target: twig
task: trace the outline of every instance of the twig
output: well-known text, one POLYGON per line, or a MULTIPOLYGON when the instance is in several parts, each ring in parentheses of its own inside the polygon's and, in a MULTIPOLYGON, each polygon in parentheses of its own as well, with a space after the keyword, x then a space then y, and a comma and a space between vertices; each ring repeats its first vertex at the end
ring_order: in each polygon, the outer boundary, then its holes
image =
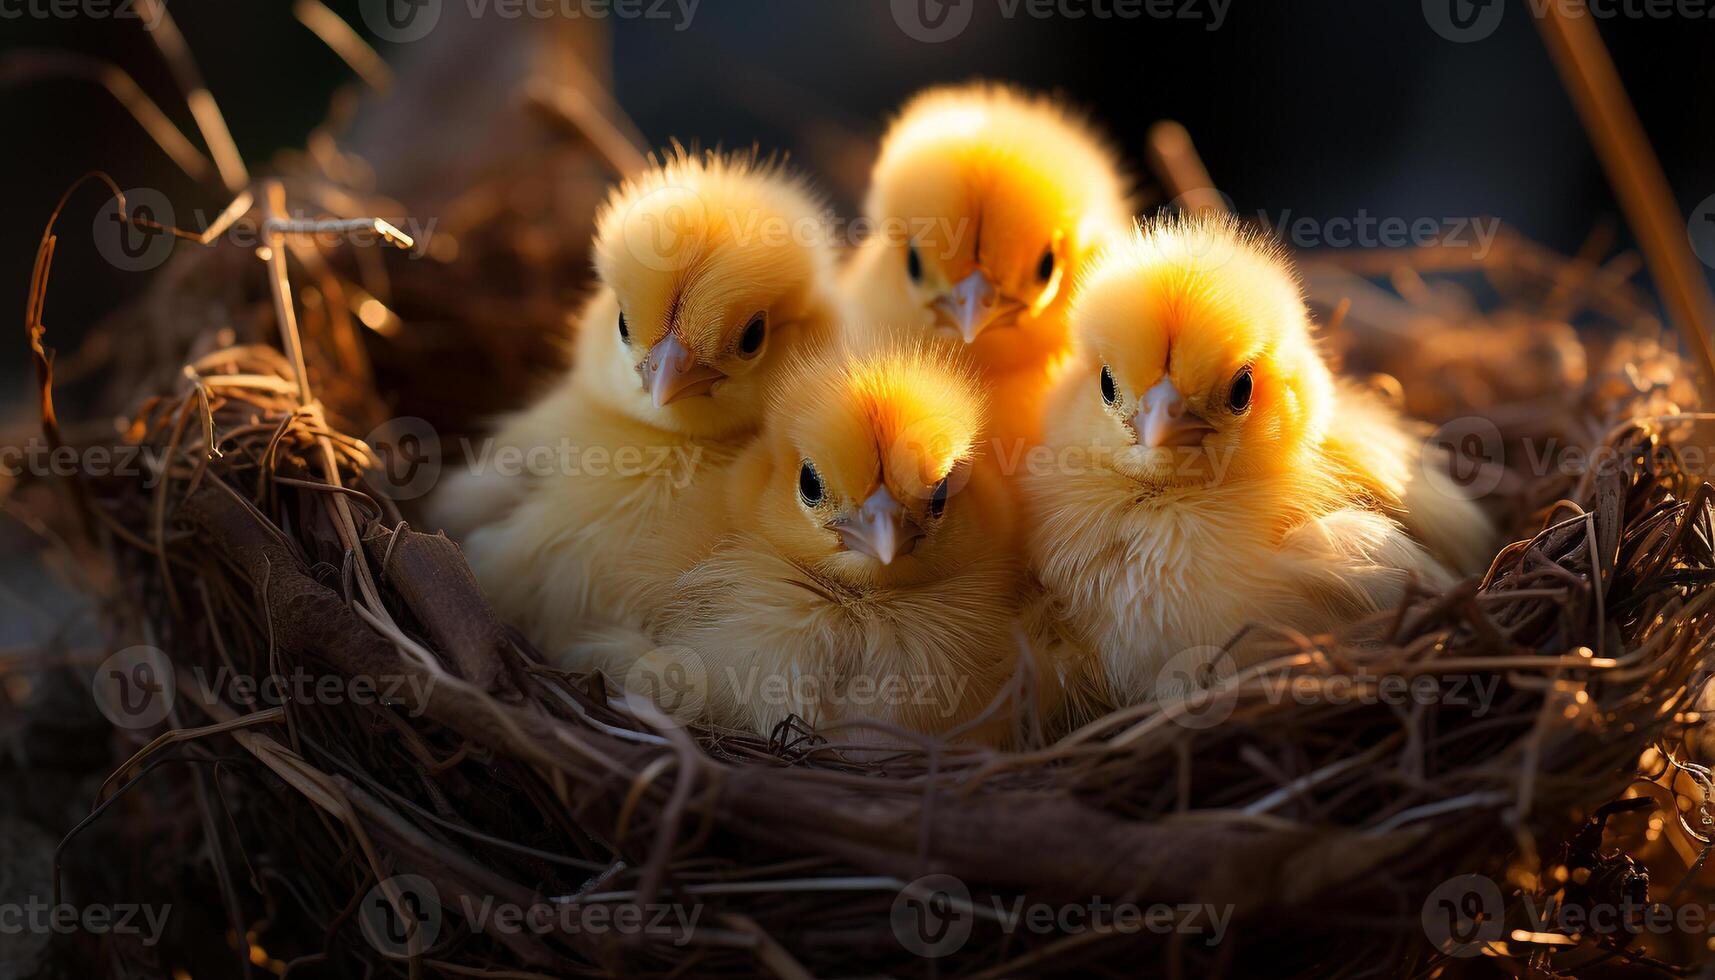
POLYGON ((1715 323, 1715 300, 1690 248, 1685 223, 1673 201, 1669 186, 1599 34, 1595 18, 1549 3, 1544 15, 1536 18, 1555 63, 1571 95, 1632 228, 1638 236, 1652 275, 1674 320, 1695 352, 1703 372, 1705 390, 1715 397, 1715 348, 1711 348, 1711 330, 1715 323))

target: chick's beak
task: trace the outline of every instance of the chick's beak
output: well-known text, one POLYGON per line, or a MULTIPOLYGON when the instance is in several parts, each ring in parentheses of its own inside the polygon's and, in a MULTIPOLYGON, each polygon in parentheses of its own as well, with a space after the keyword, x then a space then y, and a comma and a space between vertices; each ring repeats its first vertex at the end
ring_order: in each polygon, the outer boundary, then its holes
POLYGON ((691 351, 684 346, 675 333, 670 332, 651 348, 639 369, 643 386, 651 395, 655 407, 660 408, 681 398, 711 394, 715 385, 726 377, 725 373, 697 361, 691 351))
POLYGON ((922 532, 900 504, 883 485, 866 499, 855 514, 839 519, 834 526, 845 548, 870 555, 886 566, 899 556, 910 553, 922 532))
POLYGON ((1000 297, 993 281, 983 269, 977 268, 936 301, 933 306, 960 334, 965 343, 972 343, 988 328, 996 325, 1020 308, 1020 304, 1000 297))
POLYGON ((1198 446, 1214 428, 1189 410, 1183 398, 1170 379, 1164 377, 1160 382, 1143 395, 1139 409, 1130 420, 1141 444, 1150 448, 1198 446))

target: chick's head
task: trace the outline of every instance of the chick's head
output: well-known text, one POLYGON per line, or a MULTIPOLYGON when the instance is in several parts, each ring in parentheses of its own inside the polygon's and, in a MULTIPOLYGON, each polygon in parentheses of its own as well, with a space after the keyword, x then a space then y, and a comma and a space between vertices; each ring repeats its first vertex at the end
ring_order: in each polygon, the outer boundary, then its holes
POLYGON ((1112 152, 1084 122, 1053 101, 1002 86, 982 83, 931 90, 910 101, 886 134, 874 172, 867 207, 888 252, 889 288, 910 298, 923 328, 963 340, 982 369, 1004 371, 1052 359, 1069 345, 1064 315, 1072 284, 1097 247, 1130 223, 1131 207, 1112 152))
POLYGON ((983 420, 983 394, 971 370, 955 359, 957 352, 915 343, 888 341, 866 351, 833 353, 799 363, 773 403, 765 432, 769 459, 762 485, 753 491, 762 512, 758 526, 784 556, 851 585, 906 584, 940 576, 981 540, 991 517, 984 494, 973 490, 974 466, 983 420))
POLYGON ((694 154, 677 148, 653 167, 614 190, 597 217, 594 262, 601 281, 614 292, 619 308, 615 322, 584 327, 605 332, 612 343, 596 353, 607 361, 610 385, 637 417, 688 434, 715 437, 745 434, 759 426, 767 392, 793 351, 817 347, 829 340, 835 318, 831 289, 832 257, 823 208, 798 180, 750 155, 694 154))
POLYGON ((1307 312, 1288 259, 1277 246, 1223 217, 1165 219, 1138 227, 1133 236, 1104 253, 1081 284, 1072 314, 1078 355, 1044 422, 1052 442, 1093 450, 1093 460, 1154 488, 1197 485, 1215 481, 1292 474, 1323 441, 1333 400, 1331 375, 1312 339, 1307 312))

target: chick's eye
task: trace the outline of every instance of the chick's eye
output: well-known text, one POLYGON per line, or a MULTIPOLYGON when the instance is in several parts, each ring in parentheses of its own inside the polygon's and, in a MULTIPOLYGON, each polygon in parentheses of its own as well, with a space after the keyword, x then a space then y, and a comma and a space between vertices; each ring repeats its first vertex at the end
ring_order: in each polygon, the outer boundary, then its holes
POLYGON ((1105 403, 1111 406, 1117 403, 1118 398, 1117 387, 1111 371, 1107 365, 1103 365, 1100 376, 1100 384, 1102 396, 1105 403))
POLYGON ((907 269, 908 275, 913 283, 921 283, 923 276, 923 270, 921 258, 915 246, 907 246, 907 269))
POLYGON ((824 499, 824 490, 821 479, 810 462, 806 461, 802 463, 798 478, 798 489, 800 498, 805 505, 814 507, 824 499))
POLYGON ((741 357, 748 358, 754 357, 761 351, 766 335, 766 313, 759 312, 753 316, 746 326, 739 342, 739 353, 741 357))
POLYGON ((1244 412, 1249 406, 1252 400, 1254 385, 1251 368, 1247 366, 1236 375, 1229 390, 1228 405, 1233 412, 1244 412))
POLYGON ((630 336, 627 321, 625 316, 622 311, 618 317, 618 332, 622 342, 629 344, 630 336))
POLYGON ((1036 272, 1038 279, 1043 282, 1047 282, 1053 274, 1055 266, 1055 258, 1051 247, 1045 250, 1039 262, 1036 272))
POLYGON ((933 517, 941 517, 945 510, 949 492, 949 477, 942 478, 933 489, 930 500, 930 511, 933 517))

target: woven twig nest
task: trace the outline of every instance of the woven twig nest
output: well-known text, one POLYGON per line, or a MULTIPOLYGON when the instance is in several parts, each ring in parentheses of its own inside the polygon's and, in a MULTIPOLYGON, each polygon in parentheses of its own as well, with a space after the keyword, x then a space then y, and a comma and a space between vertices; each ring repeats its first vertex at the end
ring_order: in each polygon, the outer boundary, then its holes
MULTIPOLYGON (((1686 951, 1591 933, 1550 946, 1514 937, 1519 911, 1562 893, 1576 860, 1566 843, 1596 808, 1641 787, 1671 803, 1675 778, 1699 780, 1687 739, 1707 674, 1701 655, 1715 601, 1708 487, 1686 455, 1696 425, 1673 357, 1638 323, 1601 341, 1520 403, 1445 408, 1484 416, 1508 445, 1554 438, 1593 465, 1529 473, 1524 451, 1493 481, 1515 523, 1486 576, 1328 637, 1261 630, 1275 656, 1191 701, 1137 705, 1024 753, 935 744, 883 758, 850 759, 800 725, 763 738, 723 736, 680 725, 648 704, 617 697, 609 679, 552 670, 488 609, 455 544, 411 527, 365 477, 373 449, 328 420, 376 413, 382 397, 330 407, 306 398, 291 359, 266 344, 221 347, 203 337, 172 388, 142 405, 121 441, 164 461, 148 479, 82 479, 75 492, 89 534, 108 548, 119 575, 111 609, 153 647, 125 664, 172 680, 171 716, 142 720, 171 727, 109 780, 114 794, 167 753, 221 762, 211 781, 230 820, 210 821, 222 910, 263 962, 472 975, 848 973, 979 975, 1083 971, 1209 974, 1365 972, 1481 956, 1654 962, 1686 951), (1461 891, 1442 929, 1436 896, 1486 880, 1503 907, 1472 916, 1461 891)), ((337 364, 336 330, 305 331, 306 363, 337 364)), ((1707 832, 1695 810, 1654 814, 1685 841, 1707 832)), ((1365 358, 1365 326, 1350 322, 1347 359, 1365 358)), ((1478 354, 1434 370, 1492 371, 1478 354)), ((1470 330, 1471 323, 1423 322, 1418 332, 1470 330)), ((1407 392, 1424 381, 1394 366, 1394 383, 1407 392)))

